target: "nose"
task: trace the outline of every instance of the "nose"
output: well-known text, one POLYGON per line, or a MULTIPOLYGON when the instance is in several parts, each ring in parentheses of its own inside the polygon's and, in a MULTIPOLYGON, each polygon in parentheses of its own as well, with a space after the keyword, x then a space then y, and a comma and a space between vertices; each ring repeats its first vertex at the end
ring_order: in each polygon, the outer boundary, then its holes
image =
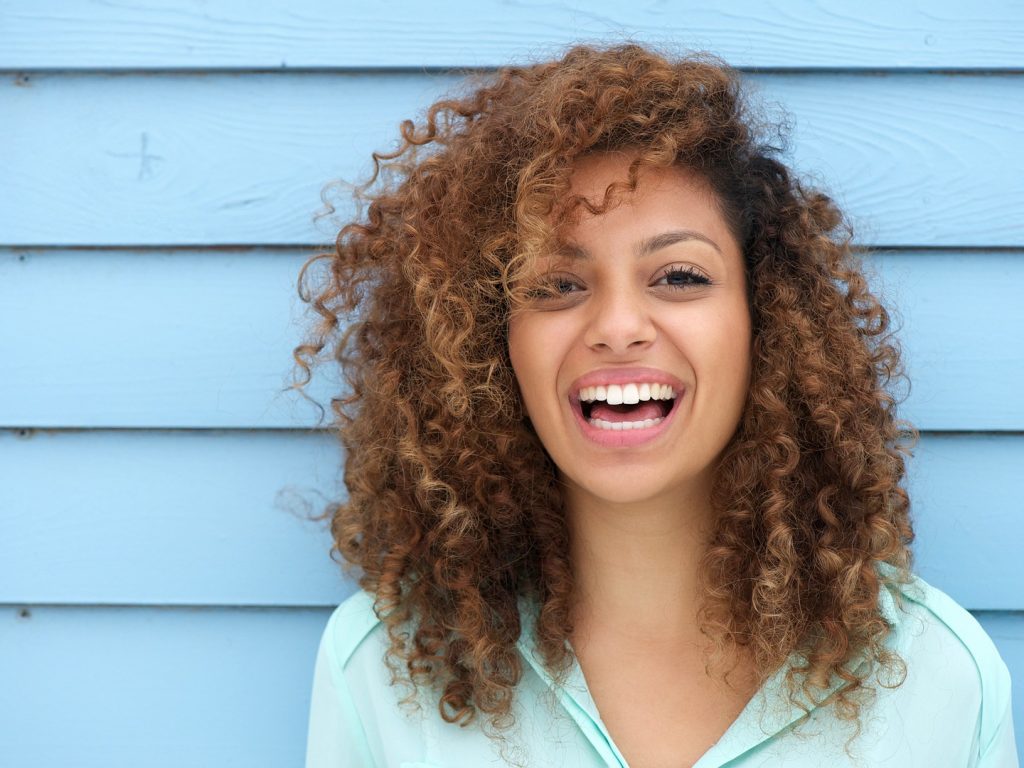
POLYGON ((656 330, 643 297, 628 289, 619 289, 600 295, 595 295, 589 303, 590 313, 583 340, 592 350, 623 354, 639 351, 649 345, 655 340, 656 330))

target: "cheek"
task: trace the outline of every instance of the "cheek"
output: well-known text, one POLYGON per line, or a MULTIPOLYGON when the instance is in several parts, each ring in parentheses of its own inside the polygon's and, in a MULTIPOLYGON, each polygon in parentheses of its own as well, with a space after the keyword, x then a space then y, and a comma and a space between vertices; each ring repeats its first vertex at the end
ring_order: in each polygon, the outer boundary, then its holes
POLYGON ((549 315, 538 314, 510 322, 508 336, 509 355, 524 406, 529 414, 537 415, 540 410, 551 407, 553 398, 549 395, 557 390, 557 377, 565 350, 559 349, 554 342, 561 337, 557 325, 549 315))
POLYGON ((751 326, 744 308, 743 312, 710 312, 700 317, 689 317, 684 325, 686 333, 680 334, 680 344, 698 367, 703 369, 704 376, 713 376, 720 382, 719 391, 728 391, 738 388, 745 388, 751 364, 751 326), (735 386, 728 385, 731 380, 735 386))
POLYGON ((528 409, 532 395, 532 391, 538 381, 541 367, 538 358, 538 346, 535 342, 536 332, 529 318, 510 321, 508 333, 508 346, 510 360, 524 404, 528 409))
POLYGON ((752 363, 751 359, 752 349, 752 329, 744 307, 744 315, 737 314, 733 316, 732 321, 728 326, 728 337, 722 340, 722 365, 728 369, 722 375, 728 375, 732 380, 732 388, 734 396, 741 400, 745 400, 749 384, 749 380, 752 363))
POLYGON ((523 330, 523 321, 513 320, 509 322, 507 338, 508 340, 508 351, 513 370, 518 381, 521 377, 524 363, 525 347, 525 342, 523 330))

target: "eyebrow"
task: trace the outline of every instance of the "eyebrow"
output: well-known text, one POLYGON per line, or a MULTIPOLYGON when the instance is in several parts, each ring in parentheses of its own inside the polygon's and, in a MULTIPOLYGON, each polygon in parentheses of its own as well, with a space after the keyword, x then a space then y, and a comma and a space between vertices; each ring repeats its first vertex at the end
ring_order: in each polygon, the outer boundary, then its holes
MULTIPOLYGON (((703 234, 690 230, 671 230, 645 239, 639 242, 634 250, 635 256, 639 258, 646 256, 655 251, 672 245, 681 242, 693 240, 701 241, 708 244, 721 254, 721 250, 715 242, 703 234)), ((591 254, 584 248, 574 243, 564 243, 565 255, 574 260, 591 260, 591 254)))

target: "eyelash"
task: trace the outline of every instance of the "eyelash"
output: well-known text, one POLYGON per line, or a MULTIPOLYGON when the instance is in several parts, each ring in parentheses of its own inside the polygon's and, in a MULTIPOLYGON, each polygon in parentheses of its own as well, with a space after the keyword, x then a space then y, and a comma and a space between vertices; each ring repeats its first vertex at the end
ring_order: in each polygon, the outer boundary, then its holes
MULTIPOLYGON (((683 277, 687 279, 687 283, 665 283, 666 286, 676 289, 683 289, 694 285, 701 286, 710 285, 712 281, 692 267, 670 267, 659 276, 658 280, 677 278, 683 277)), ((564 276, 555 276, 550 281, 549 285, 556 292, 556 296, 565 296, 569 293, 561 291, 561 286, 569 284, 579 284, 571 278, 564 276)))
MULTIPOLYGON (((688 285, 709 285, 711 282, 707 277, 691 267, 669 267, 658 279, 678 277, 682 276, 689 279, 688 285)), ((687 285, 679 284, 665 283, 674 288, 682 288, 687 285)))

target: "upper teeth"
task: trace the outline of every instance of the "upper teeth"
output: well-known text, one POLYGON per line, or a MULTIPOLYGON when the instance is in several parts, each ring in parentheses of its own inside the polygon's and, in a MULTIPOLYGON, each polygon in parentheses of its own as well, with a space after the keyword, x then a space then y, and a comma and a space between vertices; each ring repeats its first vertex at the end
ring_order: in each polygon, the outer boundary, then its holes
POLYGON ((641 401, 653 400, 669 400, 675 397, 674 389, 669 385, 654 383, 631 383, 623 385, 614 384, 594 386, 581 388, 579 398, 582 402, 604 401, 610 404, 635 404, 641 401))

